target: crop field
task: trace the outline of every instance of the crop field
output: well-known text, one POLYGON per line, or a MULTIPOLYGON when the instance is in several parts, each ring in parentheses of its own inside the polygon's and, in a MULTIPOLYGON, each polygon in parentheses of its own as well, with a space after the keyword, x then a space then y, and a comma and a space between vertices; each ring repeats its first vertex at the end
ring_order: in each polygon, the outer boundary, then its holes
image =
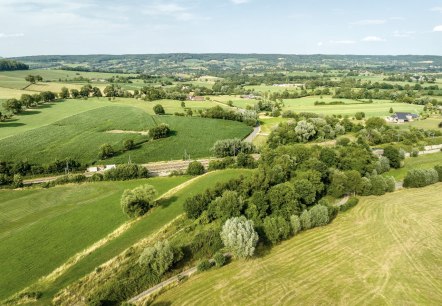
POLYGON ((36 93, 31 91, 25 90, 9 88, 6 88, 0 87, 0 99, 4 99, 3 100, 15 98, 18 99, 20 98, 22 94, 32 94, 36 93))
POLYGON ((133 139, 139 148, 126 152, 105 161, 109 163, 123 163, 128 161, 130 157, 133 162, 139 163, 162 160, 181 159, 185 151, 192 158, 210 156, 210 149, 218 139, 235 138, 243 138, 251 132, 251 128, 240 122, 192 117, 158 116, 151 116, 135 107, 113 105, 87 111, 44 126, 5 138, 0 141, 0 156, 6 161, 27 160, 32 163, 41 163, 45 164, 57 159, 73 158, 83 163, 91 163, 96 162, 99 148, 104 142, 113 145, 116 150, 121 150, 124 140, 133 139), (148 141, 148 137, 138 134, 124 133, 108 133, 112 130, 133 131, 145 131, 162 122, 169 124, 173 135, 164 139, 148 141))
POLYGON ((386 100, 372 100, 375 102, 368 104, 364 104, 359 101, 346 99, 336 99, 329 97, 323 97, 323 100, 316 96, 307 97, 296 99, 290 99, 284 100, 284 105, 283 110, 290 110, 296 112, 311 112, 326 115, 338 114, 353 116, 357 112, 365 112, 366 117, 379 116, 389 116, 389 109, 392 108, 396 112, 408 112, 419 113, 423 108, 423 106, 400 103, 393 103, 386 100), (337 105, 314 105, 315 101, 329 103, 333 101, 341 101, 347 104, 337 105))
POLYGON ((403 168, 395 169, 390 170, 387 174, 394 177, 397 180, 402 181, 405 177, 408 171, 412 169, 425 169, 432 168, 437 165, 442 165, 442 151, 441 153, 437 153, 422 155, 415 157, 406 158, 405 163, 403 168))
MULTIPOLYGON (((196 178, 183 187, 179 186, 174 194, 160 202, 160 206, 156 208, 151 212, 137 221, 119 236, 109 241, 105 244, 77 262, 73 266, 52 282, 31 286, 31 288, 37 289, 43 292, 43 297, 39 304, 44 305, 50 304, 51 297, 64 287, 93 271, 96 267, 116 256, 138 241, 152 235, 183 212, 183 204, 186 198, 192 195, 203 191, 207 188, 213 187, 218 182, 223 182, 242 174, 248 174, 249 170, 232 169, 213 172, 196 178)), ((83 228, 76 225, 74 220, 86 214, 93 214, 81 224, 89 222, 96 223, 93 219, 99 219, 101 214, 113 214, 120 224, 128 219, 122 213, 119 204, 119 200, 124 189, 138 186, 144 183, 152 184, 161 193, 188 180, 188 177, 176 177, 172 178, 156 178, 126 182, 103 183, 87 184, 88 188, 94 188, 94 185, 98 185, 89 195, 89 200, 86 199, 88 194, 81 195, 80 199, 85 198, 84 202, 90 204, 97 202, 101 203, 94 205, 95 209, 92 213, 84 208, 78 207, 76 214, 69 212, 69 225, 65 225, 71 233, 83 228), (98 194, 102 194, 108 190, 113 190, 96 200, 93 199, 98 194), (107 213, 108 207, 112 205, 112 211, 107 213)), ((0 299, 32 283, 28 279, 21 287, 16 285, 8 291, 1 291, 0 299)), ((65 188, 67 194, 74 191, 79 193, 81 186, 65 186, 56 188, 65 188)), ((42 202, 45 197, 42 190, 37 196, 42 202)), ((55 265, 51 265, 45 273, 51 272, 55 265)), ((13 273, 11 277, 18 278, 22 276, 13 273)), ((89 245, 94 242, 91 238, 89 245)), ((78 197, 73 194, 73 198, 78 197)), ((90 226, 100 226, 95 224, 90 226)))
POLYGON ((69 99, 61 102, 47 103, 35 109, 29 109, 19 115, 14 116, 12 119, 0 124, 0 139, 1 139, 44 126, 74 115, 90 110, 106 106, 111 104, 104 98, 93 98, 86 100, 79 100, 69 99))
POLYGON ((105 182, 60 186, 48 189, 30 189, 14 191, 0 191, 0 253, 0 270, 2 271, 0 279, 0 300, 35 281, 40 277, 50 272, 76 253, 105 236, 127 220, 126 216, 121 211, 119 200, 124 189, 132 188, 147 183, 153 185, 160 195, 175 186, 184 182, 189 177, 174 177, 172 178, 155 178, 122 182, 105 182))
POLYGON ((282 243, 260 257, 246 261, 235 261, 222 268, 204 272, 193 277, 159 296, 155 302, 161 305, 231 305, 235 304, 250 305, 291 305, 295 304, 310 305, 402 305, 407 304, 436 305, 442 303, 441 259, 442 255, 442 206, 440 200, 442 196, 442 183, 420 189, 402 190, 379 197, 374 196, 362 198, 359 204, 348 212, 339 215, 330 225, 310 230, 282 243))
MULTIPOLYGON (((26 90, 31 91, 39 92, 46 91, 51 91, 57 93, 61 92, 61 89, 64 87, 68 88, 69 90, 74 89, 80 90, 81 88, 85 83, 81 84, 64 83, 52 82, 40 82, 40 83, 29 85, 31 86, 26 87, 26 90)), ((100 84, 96 87, 98 87, 102 90, 106 87, 104 86, 106 85, 100 84)), ((97 85, 93 84, 91 85, 95 86, 97 85)))
POLYGON ((148 102, 147 101, 131 99, 116 99, 115 103, 126 105, 134 106, 142 109, 149 114, 154 115, 153 107, 158 104, 162 105, 166 113, 167 114, 182 113, 186 112, 185 108, 191 108, 195 115, 197 110, 209 108, 220 105, 212 101, 184 101, 185 107, 181 107, 181 101, 173 100, 160 100, 148 102))
POLYGON ((210 96, 211 100, 227 105, 231 100, 233 106, 236 107, 243 108, 241 109, 246 109, 248 106, 253 107, 259 101, 252 99, 246 99, 242 98, 239 96, 232 96, 225 95, 221 96, 210 96))

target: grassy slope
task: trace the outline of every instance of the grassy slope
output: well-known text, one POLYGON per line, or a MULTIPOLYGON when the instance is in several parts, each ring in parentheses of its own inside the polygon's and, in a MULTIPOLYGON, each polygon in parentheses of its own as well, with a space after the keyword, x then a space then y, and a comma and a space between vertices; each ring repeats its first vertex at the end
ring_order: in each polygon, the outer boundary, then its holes
POLYGON ((404 167, 399 169, 394 169, 390 170, 387 174, 393 176, 397 180, 403 180, 407 173, 409 169, 423 168, 425 169, 432 168, 437 165, 442 165, 442 151, 441 153, 437 153, 418 156, 419 157, 414 157, 406 158, 404 167))
MULTIPOLYGON (((153 106, 159 103, 163 105, 166 113, 171 114, 178 112, 184 112, 180 101, 168 100, 149 102, 134 99, 120 98, 110 101, 106 98, 90 98, 86 100, 76 99, 68 99, 61 102, 46 104, 35 109, 30 109, 19 115, 14 116, 12 120, 0 123, 0 139, 43 126, 77 114, 85 111, 107 106, 117 105, 132 106, 139 108, 143 110, 150 115, 154 115, 153 106)), ((215 106, 219 104, 208 101, 201 102, 195 101, 185 101, 187 107, 191 107, 194 111, 201 109, 215 106)), ((0 87, 0 93, 4 89, 0 87)), ((1 103, 4 99, 0 99, 1 103)), ((1 104, 0 109, 1 112, 1 104)))
POLYGON ((170 198, 162 202, 160 207, 155 210, 154 213, 150 214, 143 218, 122 235, 118 238, 105 245, 79 262, 47 288, 43 289, 44 297, 40 303, 45 306, 53 295, 66 286, 94 270, 94 268, 109 260, 123 251, 138 241, 156 232, 162 227, 183 212, 183 204, 185 199, 194 194, 201 192, 210 187, 212 187, 218 182, 226 181, 239 175, 248 173, 250 170, 234 169, 213 172, 198 178, 188 186, 178 191, 170 198))
POLYGON ((127 220, 120 207, 119 200, 124 189, 133 188, 142 184, 148 183, 154 186, 160 194, 185 181, 187 177, 175 177, 173 178, 158 178, 121 182, 106 182, 61 186, 49 189, 42 189, 0 192, 0 238, 2 242, 0 246, 0 269, 2 273, 0 280, 0 299, 5 297, 31 283, 40 277, 50 272, 73 255, 112 231, 121 224, 127 220))
POLYGON ((250 133, 251 128, 239 122, 191 117, 151 116, 137 108, 128 106, 112 105, 75 115, 48 125, 6 138, 0 141, 0 154, 3 160, 25 160, 36 163, 48 163, 57 158, 62 159, 69 157, 75 158, 83 163, 91 163, 96 161, 99 148, 103 143, 109 143, 118 150, 122 148, 123 141, 127 139, 133 139, 137 142, 147 141, 147 137, 136 134, 117 134, 105 133, 109 130, 129 130, 142 131, 150 128, 161 122, 169 124, 174 134, 170 137, 145 143, 140 148, 120 155, 106 161, 105 163, 126 162, 130 156, 133 162, 143 162, 176 159, 181 159, 185 149, 192 158, 202 157, 210 155, 209 150, 218 139, 232 138, 236 137, 241 138, 250 133))
POLYGON ((442 304, 441 260, 442 256, 442 207, 440 201, 442 197, 442 183, 421 189, 404 190, 378 197, 364 197, 359 205, 348 212, 341 215, 330 225, 308 231, 273 248, 270 253, 260 258, 247 261, 236 261, 223 268, 203 273, 194 277, 159 297, 157 303, 184 305, 230 305, 234 304, 251 305, 297 304, 312 305, 400 304, 442 304))
POLYGON ((81 100, 67 100, 63 102, 57 102, 43 105, 36 109, 28 110, 21 114, 13 117, 13 119, 6 122, 0 123, 0 139, 15 135, 23 132, 41 127, 85 111, 101 107, 108 105, 108 101, 104 99, 88 99, 87 101, 81 100))

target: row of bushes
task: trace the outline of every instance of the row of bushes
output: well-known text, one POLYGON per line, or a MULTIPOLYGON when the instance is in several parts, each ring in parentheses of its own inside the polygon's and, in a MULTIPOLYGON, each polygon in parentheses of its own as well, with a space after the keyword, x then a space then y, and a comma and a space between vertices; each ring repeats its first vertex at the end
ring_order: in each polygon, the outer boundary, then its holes
POLYGON ((135 164, 123 164, 121 165, 117 165, 116 168, 110 169, 102 173, 94 173, 91 177, 87 177, 83 174, 70 174, 59 177, 53 181, 47 182, 42 184, 42 187, 46 188, 64 184, 73 183, 91 182, 104 181, 121 181, 134 179, 147 178, 149 177, 149 171, 145 167, 135 164))
POLYGON ((442 182, 442 165, 438 165, 431 169, 412 169, 408 171, 404 180, 403 186, 407 188, 417 188, 427 186, 438 182, 442 182))

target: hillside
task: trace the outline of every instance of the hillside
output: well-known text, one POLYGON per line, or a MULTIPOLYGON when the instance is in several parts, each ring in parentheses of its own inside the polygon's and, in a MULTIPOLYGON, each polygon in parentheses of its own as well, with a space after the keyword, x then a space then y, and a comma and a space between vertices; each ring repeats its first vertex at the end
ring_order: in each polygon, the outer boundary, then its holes
MULTIPOLYGON (((124 140, 133 139, 137 145, 136 149, 129 152, 122 152, 113 158, 106 160, 106 163, 123 163, 128 161, 130 155, 132 162, 143 163, 153 161, 182 159, 185 152, 193 158, 205 157, 210 155, 210 149, 218 139, 237 138, 243 138, 251 132, 251 128, 239 122, 192 117, 166 116, 151 116, 138 108, 130 106, 112 105, 108 103, 99 108, 89 110, 43 126, 39 126, 38 114, 33 115, 35 129, 28 130, 11 137, 0 140, 0 155, 4 161, 27 160, 31 163, 45 164, 57 159, 72 158, 82 163, 93 163, 97 161, 100 146, 105 143, 111 144, 117 151, 122 149, 124 140), (149 140, 148 136, 135 133, 146 131, 161 123, 165 123, 169 125, 172 132, 170 137, 157 140, 149 140), (119 131, 113 133, 108 131, 119 131)), ((98 102, 80 108, 79 110, 98 107, 98 102)), ((10 127, 12 133, 14 128, 10 127)))
POLYGON ((404 190, 378 197, 366 197, 354 208, 348 212, 338 216, 331 225, 306 232, 279 245, 261 257, 246 261, 236 261, 222 268, 199 274, 159 297, 155 302, 161 305, 198 305, 202 304, 217 305, 245 304, 250 305, 298 304, 311 305, 344 305, 367 304, 377 305, 430 304, 442 304, 442 281, 440 277, 442 262, 442 208, 440 200, 442 196, 442 185, 439 184, 421 189, 404 190))

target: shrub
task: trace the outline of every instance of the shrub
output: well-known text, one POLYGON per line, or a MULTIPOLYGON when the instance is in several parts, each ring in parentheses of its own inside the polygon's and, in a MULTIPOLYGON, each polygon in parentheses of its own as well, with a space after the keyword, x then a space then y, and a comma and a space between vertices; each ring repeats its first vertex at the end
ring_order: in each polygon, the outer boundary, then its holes
POLYGON ((94 173, 90 178, 89 180, 93 182, 99 181, 103 181, 104 177, 103 174, 99 173, 94 173))
POLYGON ((104 176, 104 180, 116 181, 117 180, 127 180, 141 178, 146 178, 150 175, 149 174, 148 170, 144 167, 140 165, 134 164, 124 164, 120 165, 117 165, 116 168, 115 168, 105 171, 104 176))
POLYGON ((133 139, 128 139, 124 141, 123 146, 124 150, 126 151, 133 150, 135 148, 135 144, 133 139))
POLYGON ((165 124, 166 123, 162 123, 157 126, 150 129, 149 132, 149 136, 153 139, 159 139, 168 137, 170 133, 170 129, 169 125, 165 124))
POLYGON ((204 174, 205 170, 205 169, 201 162, 195 161, 194 161, 190 163, 189 164, 185 174, 189 175, 193 175, 194 176, 204 174))
POLYGON ((336 140, 336 145, 341 146, 345 146, 349 145, 350 141, 350 139, 346 137, 341 137, 336 140))
POLYGON ((256 149, 254 145, 250 143, 242 141, 237 138, 233 139, 229 139, 221 140, 216 141, 214 145, 211 149, 215 157, 219 157, 236 156, 241 152, 247 154, 255 153, 256 149))
POLYGON ((401 167, 401 160, 403 160, 403 158, 400 153, 399 149, 396 148, 390 145, 384 148, 384 152, 383 155, 389 159, 391 168, 396 168, 396 169, 401 167))
POLYGON ((299 233, 302 230, 301 223, 299 216, 296 215, 292 215, 290 218, 290 222, 292 231, 292 234, 295 235, 299 233))
POLYGON ((23 180, 21 175, 19 174, 14 174, 13 178, 12 187, 14 188, 18 188, 23 187, 23 180))
POLYGON ((243 202, 241 198, 236 191, 225 190, 220 198, 219 196, 213 201, 209 205, 209 215, 215 215, 217 219, 225 220, 234 217, 239 217, 241 214, 243 206, 243 202))
POLYGON ((200 272, 209 270, 213 266, 212 261, 211 263, 208 259, 204 259, 200 261, 197 266, 197 271, 200 272))
POLYGON ((140 216, 146 213, 154 204, 154 199, 157 193, 154 187, 147 184, 142 186, 129 190, 128 189, 124 191, 120 201, 123 212, 130 217, 135 217, 140 216))
POLYGON ((417 148, 413 148, 410 154, 411 157, 418 157, 419 153, 419 150, 417 148))
POLYGON ((109 144, 103 144, 100 148, 99 154, 99 158, 103 160, 111 157, 115 155, 115 151, 111 145, 109 144))
POLYGON ((375 175, 368 178, 370 179, 371 187, 371 194, 374 195, 384 195, 388 188, 385 178, 379 175, 375 175))
POLYGON ((365 118, 365 113, 363 112, 357 112, 355 115, 355 119, 358 120, 363 120, 361 119, 365 118))
POLYGON ((394 192, 396 189, 396 181, 393 176, 388 176, 384 178, 387 186, 386 191, 387 192, 394 192))
POLYGON ((311 223, 312 227, 315 227, 327 225, 329 223, 329 219, 328 210, 326 206, 320 205, 314 205, 310 210, 311 219, 311 223))
POLYGON ((186 213, 189 218, 193 219, 197 219, 207 208, 212 199, 204 196, 203 194, 198 194, 194 196, 186 199, 183 206, 186 213))
POLYGON ((291 230, 290 225, 283 217, 279 216, 269 216, 264 219, 263 226, 266 237, 273 245, 289 237, 291 230))
POLYGON ((223 243, 219 234, 219 232, 212 229, 201 232, 195 235, 190 245, 190 250, 194 258, 212 257, 212 256, 223 247, 223 243))
POLYGON ((409 188, 416 188, 423 187, 428 185, 433 184, 439 181, 439 177, 438 172, 434 169, 412 169, 408 171, 404 180, 404 187, 409 188))
POLYGON ((359 201, 359 199, 355 197, 350 197, 345 204, 341 205, 339 208, 339 209, 341 212, 346 211, 351 208, 357 205, 359 201))
POLYGON ((256 163, 254 158, 250 154, 246 154, 242 152, 240 152, 237 156, 236 163, 238 167, 243 168, 254 168, 256 167, 256 163))
POLYGON ((72 183, 79 183, 83 182, 87 180, 87 178, 85 175, 81 174, 70 174, 62 176, 54 180, 54 184, 57 185, 72 183))
POLYGON ((255 249, 257 243, 259 238, 254 228, 252 220, 248 220, 244 217, 235 217, 226 221, 223 226, 221 233, 221 238, 225 246, 233 253, 235 257, 240 258, 245 258, 253 256, 255 249))
POLYGON ((377 174, 381 174, 389 171, 390 169, 390 162, 388 158, 384 156, 380 156, 378 161, 376 163, 376 170, 377 174))
POLYGON ((219 252, 217 252, 213 257, 215 264, 216 267, 221 267, 225 265, 226 263, 226 258, 223 253, 219 252))
POLYGON ((164 115, 165 113, 165 111, 162 105, 160 104, 158 104, 154 106, 153 109, 155 113, 155 114, 160 115, 164 115))
POLYGON ((312 224, 311 215, 309 211, 305 210, 304 210, 301 215, 300 217, 301 225, 303 230, 307 230, 311 228, 312 228, 312 224))
POLYGON ((163 275, 172 265, 174 261, 174 249, 170 245, 168 241, 159 241, 152 247, 147 247, 142 253, 139 258, 138 262, 141 266, 147 268, 148 272, 154 273, 158 276, 163 275))
POLYGON ((438 165, 433 168, 437 171, 438 174, 439 180, 441 183, 442 181, 442 165, 438 165))
POLYGON ((225 169, 235 163, 235 159, 231 157, 225 157, 225 158, 218 160, 210 160, 209 163, 208 167, 208 171, 211 171, 225 169))

